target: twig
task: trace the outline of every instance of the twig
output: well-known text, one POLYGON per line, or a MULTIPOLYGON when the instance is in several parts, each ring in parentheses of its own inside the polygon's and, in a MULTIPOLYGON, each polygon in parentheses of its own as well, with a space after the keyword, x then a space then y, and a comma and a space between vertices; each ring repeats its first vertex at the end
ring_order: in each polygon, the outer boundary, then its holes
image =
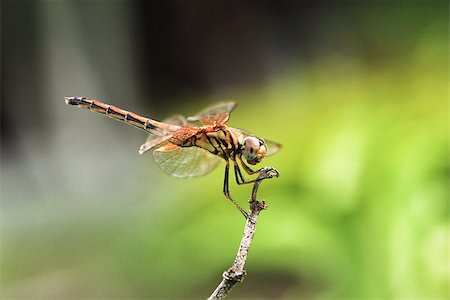
POLYGON ((255 233, 257 220, 261 211, 267 208, 267 206, 264 201, 258 201, 256 198, 259 187, 262 180, 280 176, 277 170, 271 167, 265 167, 260 172, 253 186, 251 198, 249 199, 250 208, 243 235, 240 246, 232 266, 222 274, 223 279, 208 299, 211 300, 224 299, 229 293, 235 284, 242 281, 246 274, 244 267, 251 244, 255 233))

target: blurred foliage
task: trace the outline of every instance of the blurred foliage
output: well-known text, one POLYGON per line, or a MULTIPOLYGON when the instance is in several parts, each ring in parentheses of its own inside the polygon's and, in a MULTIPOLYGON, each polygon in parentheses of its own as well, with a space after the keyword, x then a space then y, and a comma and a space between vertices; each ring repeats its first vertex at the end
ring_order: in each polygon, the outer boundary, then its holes
MULTIPOLYGON (((247 265, 248 277, 231 293, 234 298, 297 299, 301 298, 368 299, 444 299, 448 297, 449 268, 448 253, 449 220, 448 215, 448 89, 447 51, 438 26, 426 28, 409 55, 400 61, 365 61, 363 57, 349 57, 331 54, 313 63, 293 65, 290 71, 257 88, 234 91, 240 104, 229 121, 230 126, 240 127, 283 144, 282 151, 262 163, 278 168, 281 178, 265 181, 261 187, 260 198, 267 200, 270 208, 262 213, 247 265)), ((65 220, 51 226, 37 226, 14 236, 4 234, 2 252, 2 285, 7 296, 21 298, 26 288, 37 296, 74 298, 205 298, 220 280, 220 275, 232 262, 240 240, 244 222, 241 216, 221 194, 222 167, 202 178, 185 180, 171 178, 158 171, 149 173, 147 164, 136 171, 137 189, 129 192, 129 199, 144 198, 145 203, 164 196, 164 203, 159 206, 143 205, 109 216, 100 217, 87 213, 85 218, 65 220), (44 292, 51 285, 62 289, 50 289, 55 295, 44 292), (39 278, 36 283, 30 277, 39 278)), ((250 194, 250 188, 232 185, 231 192, 243 205, 250 194)), ((202 106, 197 101, 194 107, 183 107, 182 111, 194 111, 202 106)), ((201 102, 207 104, 218 100, 205 97, 201 102)))

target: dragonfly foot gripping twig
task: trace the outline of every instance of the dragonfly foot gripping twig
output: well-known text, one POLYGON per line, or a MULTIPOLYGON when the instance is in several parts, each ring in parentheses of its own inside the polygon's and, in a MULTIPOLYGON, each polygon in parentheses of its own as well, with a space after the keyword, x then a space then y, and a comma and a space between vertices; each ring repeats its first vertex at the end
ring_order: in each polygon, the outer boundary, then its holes
POLYGON ((236 283, 242 282, 246 274, 244 267, 248 254, 249 249, 255 233, 257 220, 261 211, 267 208, 267 206, 264 201, 258 201, 256 198, 260 183, 265 179, 267 179, 279 176, 279 172, 275 169, 271 167, 266 167, 260 170, 258 178, 255 181, 252 191, 252 195, 249 201, 250 205, 250 209, 246 223, 243 236, 240 245, 239 249, 232 266, 222 274, 223 279, 208 299, 209 300, 224 299, 228 294, 236 283))

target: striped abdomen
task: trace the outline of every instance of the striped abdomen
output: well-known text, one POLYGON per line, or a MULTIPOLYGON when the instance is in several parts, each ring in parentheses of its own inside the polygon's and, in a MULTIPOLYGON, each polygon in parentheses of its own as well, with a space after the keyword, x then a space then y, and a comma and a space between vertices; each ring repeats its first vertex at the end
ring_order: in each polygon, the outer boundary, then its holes
POLYGON ((123 110, 114 106, 103 103, 102 102, 84 97, 65 97, 66 104, 76 106, 81 108, 88 109, 95 112, 106 115, 111 118, 124 122, 140 129, 142 129, 153 134, 162 135, 166 134, 168 132, 177 130, 180 126, 166 124, 147 118, 138 115, 128 111, 123 110))

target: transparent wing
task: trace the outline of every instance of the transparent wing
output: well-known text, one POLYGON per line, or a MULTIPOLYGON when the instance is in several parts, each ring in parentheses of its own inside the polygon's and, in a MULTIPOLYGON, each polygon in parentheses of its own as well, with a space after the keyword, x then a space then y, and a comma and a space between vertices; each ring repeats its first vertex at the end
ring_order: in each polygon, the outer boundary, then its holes
POLYGON ((188 123, 186 119, 182 115, 176 114, 178 115, 173 115, 163 120, 163 122, 168 124, 180 126, 186 126, 188 123))
MULTIPOLYGON (((164 142, 171 136, 170 134, 163 136, 162 137, 154 134, 149 134, 144 144, 141 145, 139 150, 139 154, 143 154, 148 151, 160 144, 164 142)), ((188 124, 186 120, 183 116, 179 115, 173 115, 162 121, 165 123, 182 127, 188 124)))
POLYGON ((278 152, 281 148, 281 144, 271 140, 264 139, 266 147, 267 147, 267 152, 266 156, 269 156, 274 154, 278 152))
MULTIPOLYGON (((262 138, 264 141, 267 148, 267 152, 266 156, 268 156, 277 153, 281 148, 281 144, 267 139, 262 138)), ((239 142, 242 144, 244 139, 249 136, 254 136, 254 135, 242 129, 234 128, 230 128, 237 134, 239 142)))
POLYGON ((205 150, 197 147, 180 147, 171 143, 168 143, 158 148, 153 151, 153 156, 158 165, 165 171, 170 174, 177 177, 191 177, 204 175, 215 168, 221 160, 221 158, 212 154, 205 150))
POLYGON ((158 145, 164 142, 172 136, 170 135, 169 135, 161 137, 156 136, 152 134, 150 134, 144 144, 141 145, 139 151, 140 156, 158 145))
POLYGON ((204 124, 209 124, 215 122, 224 123, 228 120, 231 113, 238 104, 232 100, 231 102, 221 103, 215 105, 207 108, 199 112, 197 115, 186 118, 190 122, 194 122, 198 121, 204 124))

